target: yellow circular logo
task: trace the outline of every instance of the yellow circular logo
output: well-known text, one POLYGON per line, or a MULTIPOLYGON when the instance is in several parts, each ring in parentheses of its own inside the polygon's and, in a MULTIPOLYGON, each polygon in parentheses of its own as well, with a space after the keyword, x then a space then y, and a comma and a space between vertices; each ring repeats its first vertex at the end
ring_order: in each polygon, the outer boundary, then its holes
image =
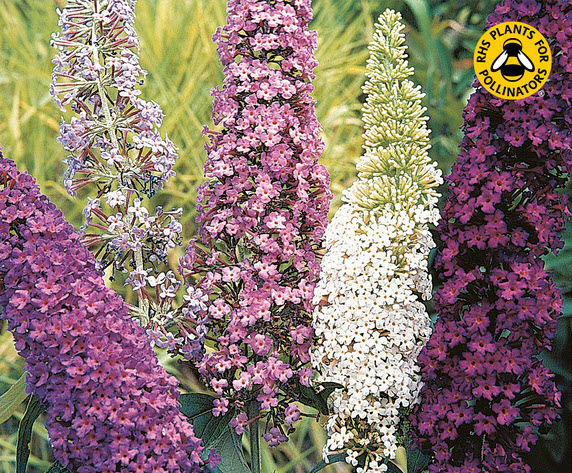
POLYGON ((478 43, 474 55, 474 69, 480 83, 487 91, 500 98, 514 100, 527 97, 539 91, 548 78, 551 70, 552 58, 549 45, 545 37, 535 28, 520 22, 505 22, 492 27, 483 34, 478 43))

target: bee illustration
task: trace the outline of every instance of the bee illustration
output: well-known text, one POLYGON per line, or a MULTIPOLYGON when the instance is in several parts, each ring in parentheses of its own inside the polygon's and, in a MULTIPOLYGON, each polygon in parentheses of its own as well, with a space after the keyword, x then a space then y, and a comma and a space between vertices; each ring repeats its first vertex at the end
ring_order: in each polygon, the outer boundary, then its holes
POLYGON ((503 51, 494 61, 491 68, 492 73, 500 69, 501 74, 505 80, 512 82, 519 81, 523 76, 526 69, 531 72, 536 69, 531 61, 522 51, 522 44, 517 38, 508 38, 503 45, 503 51))

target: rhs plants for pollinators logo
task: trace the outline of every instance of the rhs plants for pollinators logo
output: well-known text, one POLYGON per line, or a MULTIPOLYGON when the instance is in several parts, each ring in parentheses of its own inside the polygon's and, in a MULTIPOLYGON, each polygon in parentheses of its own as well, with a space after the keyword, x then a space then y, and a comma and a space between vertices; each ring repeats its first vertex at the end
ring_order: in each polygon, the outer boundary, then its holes
POLYGON ((505 99, 514 100, 527 97, 539 91, 549 77, 552 63, 552 58, 548 41, 538 30, 531 26, 520 22, 504 22, 492 27, 483 34, 478 43, 474 55, 474 64, 475 72, 479 81, 484 88, 495 96, 505 99))

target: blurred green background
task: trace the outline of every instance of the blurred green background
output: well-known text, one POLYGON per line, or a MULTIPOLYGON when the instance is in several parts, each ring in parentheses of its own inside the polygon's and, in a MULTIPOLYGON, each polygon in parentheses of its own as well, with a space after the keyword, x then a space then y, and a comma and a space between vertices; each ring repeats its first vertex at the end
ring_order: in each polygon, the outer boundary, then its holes
MULTIPOLYGON (((433 146, 430 154, 446 174, 455 159, 460 138, 461 113, 471 90, 473 49, 484 28, 484 22, 496 3, 492 0, 313 0, 314 18, 311 26, 318 31, 319 43, 314 95, 326 149, 321 161, 330 171, 335 197, 331 213, 339 206, 341 193, 355 178, 355 165, 362 147, 360 114, 367 50, 376 18, 387 6, 400 11, 404 17, 411 64, 416 70, 415 80, 425 91, 433 146)), ((210 123, 211 104, 210 89, 222 82, 222 71, 211 36, 217 26, 225 23, 225 0, 138 0, 135 26, 141 41, 141 65, 149 72, 141 97, 160 103, 165 115, 162 130, 179 148, 180 157, 176 166, 177 176, 169 181, 165 190, 153 198, 152 205, 183 207, 184 244, 196 231, 194 207, 196 188, 202 181, 202 167, 207 155, 203 148, 202 125, 210 123)), ((68 196, 62 185, 66 153, 56 141, 59 131, 60 111, 52 102, 48 92, 54 52, 49 43, 51 33, 58 30, 56 7, 64 7, 65 0, 0 0, 0 142, 5 156, 16 161, 20 169, 29 171, 38 181, 42 189, 64 212, 68 220, 79 228, 86 196, 80 193, 75 201, 68 196)), ((535 473, 566 473, 570 471, 570 427, 572 368, 570 356, 572 301, 572 250, 572 233, 566 232, 567 245, 557 258, 547 260, 565 296, 565 317, 561 318, 553 352, 545 357, 563 392, 563 421, 557 424, 539 443, 528 459, 535 473)), ((300 421, 292 441, 278 448, 263 450, 263 469, 265 473, 308 472, 320 459, 325 438, 321 427, 314 421, 300 421)), ((14 351, 10 334, 0 328, 0 394, 22 374, 22 361, 14 351)), ((0 427, 0 473, 13 472, 19 414, 0 427)), ((28 472, 45 472, 51 463, 47 434, 40 421, 35 423, 28 472)), ((171 372, 180 376, 180 368, 163 353, 158 354, 171 372)), ((349 471, 344 465, 336 464, 323 471, 349 471)), ((175 269, 182 249, 177 249, 170 260, 175 269)), ((188 378, 185 389, 197 389, 192 377, 188 378)))

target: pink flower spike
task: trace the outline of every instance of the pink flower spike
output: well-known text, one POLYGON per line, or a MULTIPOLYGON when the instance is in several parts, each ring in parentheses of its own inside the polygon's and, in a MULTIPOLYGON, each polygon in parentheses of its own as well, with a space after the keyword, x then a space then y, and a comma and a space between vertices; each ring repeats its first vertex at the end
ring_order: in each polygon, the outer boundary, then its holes
MULTIPOLYGON (((328 172, 317 162, 325 146, 319 139, 320 128, 311 95, 313 70, 317 63, 313 51, 317 47, 316 33, 307 29, 312 16, 310 0, 283 1, 251 0, 229 1, 227 5, 227 23, 213 34, 225 77, 222 87, 213 89, 213 122, 221 130, 215 132, 205 126, 207 161, 204 168, 206 182, 199 187, 197 201, 198 236, 190 241, 180 265, 180 273, 186 276, 186 285, 206 295, 204 310, 193 311, 187 301, 183 307, 185 322, 200 335, 179 347, 178 352, 197 367, 205 383, 239 409, 233 424, 238 434, 244 432, 245 410, 254 404, 269 428, 283 425, 297 382, 308 386, 312 371, 304 368, 310 357, 312 298, 320 270, 321 248, 331 196, 328 172)), ((275 446, 283 433, 267 438, 275 446)), ((293 412, 287 419, 293 422, 297 417, 293 412)))

